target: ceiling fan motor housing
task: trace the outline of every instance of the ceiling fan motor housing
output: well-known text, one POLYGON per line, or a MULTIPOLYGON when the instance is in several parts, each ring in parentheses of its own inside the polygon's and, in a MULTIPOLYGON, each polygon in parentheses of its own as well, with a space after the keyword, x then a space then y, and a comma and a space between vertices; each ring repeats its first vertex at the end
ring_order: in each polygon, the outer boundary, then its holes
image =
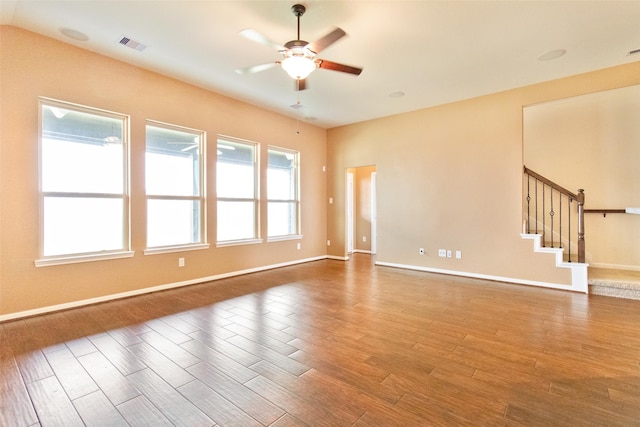
POLYGON ((309 43, 303 40, 293 40, 288 42, 284 45, 287 49, 304 48, 309 44, 309 43))

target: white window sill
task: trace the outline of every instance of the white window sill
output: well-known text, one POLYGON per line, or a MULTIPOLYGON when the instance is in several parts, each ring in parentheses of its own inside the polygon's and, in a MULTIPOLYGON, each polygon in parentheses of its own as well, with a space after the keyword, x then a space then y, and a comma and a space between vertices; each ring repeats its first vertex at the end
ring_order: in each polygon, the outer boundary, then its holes
POLYGON ((193 244, 191 245, 181 245, 160 247, 148 248, 144 250, 144 255, 149 255, 179 252, 208 249, 211 246, 208 244, 193 244))
POLYGON ((222 247, 233 246, 242 245, 259 244, 263 242, 263 239, 243 239, 239 240, 221 241, 216 243, 216 247, 222 247))
POLYGON ((134 257, 135 251, 123 251, 121 252, 113 252, 102 254, 79 255, 71 256, 66 256, 46 258, 39 259, 34 261, 35 267, 44 267, 48 266, 69 264, 85 262, 89 262, 106 260, 128 258, 134 257))
POLYGON ((303 235, 296 234, 296 235, 277 236, 269 237, 268 236, 267 242, 287 241, 290 240, 301 240, 303 237, 303 235))

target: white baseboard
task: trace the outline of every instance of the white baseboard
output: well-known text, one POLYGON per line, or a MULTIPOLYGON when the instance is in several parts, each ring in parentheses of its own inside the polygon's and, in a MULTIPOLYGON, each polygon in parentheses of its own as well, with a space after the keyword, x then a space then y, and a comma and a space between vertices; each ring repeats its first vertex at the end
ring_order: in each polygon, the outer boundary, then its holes
POLYGON ((0 315, 0 322, 22 318, 89 305, 155 292, 187 286, 252 273, 325 259, 330 258, 326 256, 319 256, 310 258, 292 261, 225 273, 216 275, 160 285, 114 294, 55 305, 12 313, 4 315, 0 315))
POLYGON ((410 265, 382 262, 376 261, 375 264, 378 265, 420 271, 458 276, 472 278, 508 283, 541 287, 581 292, 581 291, 574 289, 569 285, 544 282, 497 276, 474 273, 457 271, 410 265))

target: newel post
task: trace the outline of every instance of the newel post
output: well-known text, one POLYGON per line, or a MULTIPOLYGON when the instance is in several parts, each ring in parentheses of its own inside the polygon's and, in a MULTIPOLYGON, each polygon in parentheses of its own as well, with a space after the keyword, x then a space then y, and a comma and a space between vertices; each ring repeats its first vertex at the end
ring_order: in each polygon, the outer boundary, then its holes
POLYGON ((584 213, 584 204, 585 200, 584 189, 579 189, 577 194, 578 210, 578 262, 585 263, 585 244, 584 213))

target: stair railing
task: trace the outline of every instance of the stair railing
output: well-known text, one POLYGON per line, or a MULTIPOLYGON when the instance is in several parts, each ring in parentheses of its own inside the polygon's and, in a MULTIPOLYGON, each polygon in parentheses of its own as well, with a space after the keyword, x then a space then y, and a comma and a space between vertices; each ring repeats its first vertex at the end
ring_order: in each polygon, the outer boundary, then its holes
POLYGON ((575 245, 577 252, 577 262, 585 263, 584 206, 585 197, 583 189, 579 189, 577 193, 573 193, 541 175, 529 169, 525 166, 524 171, 526 186, 526 217, 523 232, 530 234, 542 234, 542 247, 547 247, 567 249, 567 261, 572 263, 572 250, 575 245), (575 232, 572 228, 572 215, 577 216, 577 226, 575 232))

